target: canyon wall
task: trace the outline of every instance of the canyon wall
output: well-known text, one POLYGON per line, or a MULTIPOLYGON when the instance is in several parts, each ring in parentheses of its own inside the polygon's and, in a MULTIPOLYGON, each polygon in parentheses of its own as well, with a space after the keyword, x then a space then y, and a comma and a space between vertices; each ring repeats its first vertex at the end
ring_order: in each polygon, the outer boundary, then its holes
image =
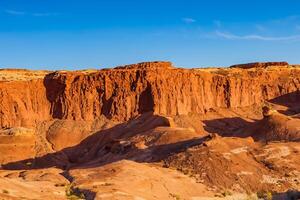
POLYGON ((113 69, 105 69, 93 72, 54 72, 46 75, 44 79, 15 81, 0 81, 0 127, 7 127, 20 126, 29 127, 34 126, 38 122, 54 119, 60 119, 92 121, 101 116, 118 121, 123 121, 133 118, 139 114, 152 111, 160 115, 173 115, 195 113, 204 113, 212 108, 233 108, 249 106, 260 103, 290 93, 300 90, 300 69, 292 67, 281 67, 269 69, 260 68, 254 69, 185 69, 175 68, 168 62, 153 62, 126 66, 113 69))
POLYGON ((21 127, 32 127, 36 122, 48 120, 51 118, 49 111, 50 109, 50 103, 46 97, 46 89, 43 83, 43 79, 36 79, 38 80, 18 81, 8 81, 0 82, 0 128, 21 127))

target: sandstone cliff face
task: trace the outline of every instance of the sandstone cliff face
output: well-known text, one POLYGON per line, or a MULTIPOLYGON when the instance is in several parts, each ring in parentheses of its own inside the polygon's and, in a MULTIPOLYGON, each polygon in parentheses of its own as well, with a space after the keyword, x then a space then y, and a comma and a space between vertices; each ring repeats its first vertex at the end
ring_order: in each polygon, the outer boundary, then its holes
POLYGON ((230 69, 222 70, 182 69, 172 67, 170 62, 155 62, 153 63, 144 63, 111 69, 106 69, 91 73, 73 72, 56 72, 46 75, 44 79, 13 82, 0 82, 0 127, 25 126, 34 126, 36 122, 52 119, 84 120, 92 121, 102 116, 119 121, 124 121, 146 112, 153 112, 160 115, 173 115, 195 113, 204 113, 212 108, 232 108, 250 106, 254 104, 259 104, 266 100, 270 100, 279 96, 300 90, 300 68, 252 69, 230 69))
POLYGON ((32 127, 36 122, 50 119, 49 111, 50 107, 50 104, 46 97, 46 90, 43 83, 43 79, 37 79, 39 80, 20 81, 4 82, 0 82, 0 127, 5 128, 20 126, 28 127, 32 127))

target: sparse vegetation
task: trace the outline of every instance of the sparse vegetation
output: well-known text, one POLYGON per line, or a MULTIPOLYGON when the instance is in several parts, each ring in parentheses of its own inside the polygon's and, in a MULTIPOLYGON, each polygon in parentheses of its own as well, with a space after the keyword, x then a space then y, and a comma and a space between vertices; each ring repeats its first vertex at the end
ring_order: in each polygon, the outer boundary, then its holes
POLYGON ((110 183, 107 183, 107 182, 102 185, 104 186, 112 186, 114 184, 110 183))
POLYGON ((181 199, 179 195, 171 193, 169 193, 170 197, 174 198, 176 200, 180 200, 181 199))
POLYGON ((53 186, 58 187, 64 187, 66 185, 63 183, 57 183, 53 186))
POLYGON ((65 192, 65 193, 67 197, 67 199, 72 200, 83 200, 85 199, 85 195, 81 192, 80 191, 79 189, 74 187, 73 184, 68 184, 70 185, 67 185, 65 192))
POLYGON ((9 191, 4 189, 3 188, 2 193, 7 194, 9 194, 9 191))
POLYGON ((219 75, 226 76, 229 74, 229 71, 225 69, 220 69, 222 68, 218 69, 218 70, 214 72, 219 75))
POLYGON ((272 200, 273 197, 271 192, 267 191, 261 191, 257 193, 257 197, 260 199, 267 200, 272 200))
POLYGON ((43 79, 48 72, 49 74, 49 71, 33 71, 21 69, 1 69, 0 72, 0 81, 19 81, 30 80, 39 79, 43 79))
POLYGON ((226 190, 222 192, 222 196, 224 197, 233 195, 232 194, 232 192, 227 190, 226 190))

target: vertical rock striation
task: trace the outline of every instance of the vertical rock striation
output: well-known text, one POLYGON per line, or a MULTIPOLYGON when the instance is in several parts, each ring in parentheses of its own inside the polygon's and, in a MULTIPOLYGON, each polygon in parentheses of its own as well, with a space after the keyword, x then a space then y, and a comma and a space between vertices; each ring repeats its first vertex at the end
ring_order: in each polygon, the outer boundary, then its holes
POLYGON ((120 121, 125 121, 145 112, 153 112, 160 115, 173 115, 195 113, 203 113, 212 108, 235 108, 249 106, 262 103, 263 101, 272 99, 285 94, 300 91, 300 69, 291 67, 268 69, 257 68, 245 69, 186 69, 174 68, 170 62, 153 62, 151 63, 143 63, 88 73, 80 72, 56 72, 46 75, 44 79, 13 82, 0 82, 0 127, 23 126, 34 126, 35 122, 52 119, 85 120, 93 120, 101 116, 120 121))

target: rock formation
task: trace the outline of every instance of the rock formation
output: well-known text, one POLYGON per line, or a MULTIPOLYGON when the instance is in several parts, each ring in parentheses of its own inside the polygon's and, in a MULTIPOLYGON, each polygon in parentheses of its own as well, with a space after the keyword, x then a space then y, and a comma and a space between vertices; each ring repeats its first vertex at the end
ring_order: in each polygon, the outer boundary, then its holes
POLYGON ((148 62, 131 65, 122 66, 111 69, 75 71, 59 71, 53 72, 21 70, 0 70, 0 199, 76 199, 202 199, 257 199, 272 195, 275 199, 296 198, 300 189, 300 131, 300 91, 300 68, 283 63, 257 63, 235 66, 228 68, 183 69, 174 67, 170 62, 148 62))
POLYGON ((10 127, 19 126, 30 127, 35 126, 37 122, 53 119, 84 120, 89 121, 97 119, 101 116, 118 121, 125 121, 145 112, 151 112, 162 115, 177 115, 193 113, 204 113, 211 109, 218 108, 234 108, 251 106, 282 95, 300 90, 300 74, 298 68, 289 68, 270 70, 266 69, 250 70, 231 69, 223 70, 208 71, 197 69, 183 69, 175 68, 168 62, 155 62, 153 63, 143 63, 88 73, 78 72, 55 72, 47 74, 44 79, 30 80, 11 82, 6 81, 0 82, 0 127, 10 127))
POLYGON ((244 69, 259 68, 264 68, 277 66, 278 67, 286 67, 290 65, 286 62, 263 62, 265 63, 258 62, 254 62, 256 63, 241 64, 230 66, 230 68, 240 68, 244 69))

